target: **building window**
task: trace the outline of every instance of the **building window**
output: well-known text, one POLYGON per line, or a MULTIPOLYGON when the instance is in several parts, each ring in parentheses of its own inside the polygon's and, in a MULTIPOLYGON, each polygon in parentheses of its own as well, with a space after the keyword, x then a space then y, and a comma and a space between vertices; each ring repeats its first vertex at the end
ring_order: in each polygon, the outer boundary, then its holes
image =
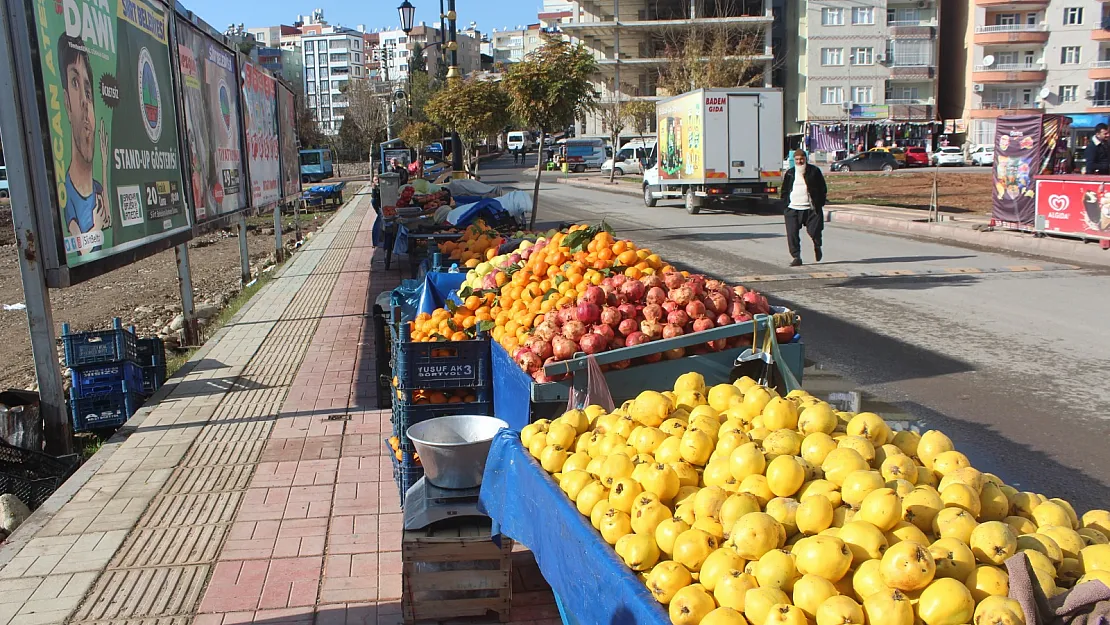
POLYGON ((843 10, 840 8, 822 8, 822 26, 839 26, 844 24, 843 17, 843 10))
POLYGON ((407 50, 400 50, 396 55, 400 58, 407 58, 409 55, 409 51, 407 50))
POLYGON ((316 100, 315 96, 309 96, 306 98, 307 102, 307 106, 310 108, 314 108, 316 105, 316 100))
POLYGON ((1020 15, 1013 13, 1005 13, 1001 14, 996 14, 995 19, 995 25, 1006 26, 1010 26, 1018 24, 1020 20, 1020 15))
POLYGON ((328 45, 326 40, 321 40, 317 41, 317 50, 323 51, 327 50, 327 45, 328 45))
POLYGON ((995 120, 973 120, 972 134, 971 141, 974 145, 993 145, 995 132, 995 120))
POLYGON ((918 87, 898 86, 889 89, 886 98, 889 101, 899 101, 913 103, 919 101, 919 94, 918 87))
POLYGON ((852 88, 852 102, 858 104, 873 104, 873 94, 872 87, 868 86, 857 86, 852 88))
POLYGON ((306 65, 315 65, 315 56, 312 54, 307 54, 305 58, 305 61, 306 65))
POLYGON ((320 89, 321 93, 325 93, 329 91, 330 90, 330 86, 329 81, 323 80, 325 81, 321 81, 320 85, 320 89))
POLYGON ((853 24, 862 25, 870 25, 875 23, 874 18, 874 11, 873 7, 853 7, 852 20, 853 24))
POLYGON ((822 87, 821 92, 821 104, 841 104, 844 100, 843 87, 837 86, 832 87, 822 87))
POLYGON ((356 50, 360 50, 361 48, 361 41, 356 39, 351 41, 351 45, 352 43, 351 47, 356 50))
POLYGON ((308 82, 306 85, 306 94, 316 94, 316 82, 308 82))
POLYGON ((1083 22, 1083 7, 1066 7, 1064 10, 1064 25, 1081 25, 1083 22))
POLYGON ((874 65, 874 49, 870 47, 858 47, 852 49, 852 56, 851 61, 853 65, 874 65))
POLYGON ((408 42, 408 38, 406 36, 402 36, 397 39, 397 43, 402 44, 404 44, 408 42))
POLYGON ((1036 55, 1034 51, 1026 51, 1024 54, 1024 62, 1025 66, 1032 67, 1036 62, 1036 55))
POLYGON ((888 24, 899 25, 909 25, 918 24, 921 20, 921 14, 919 9, 910 7, 912 8, 893 8, 887 10, 887 18, 888 24))
POLYGON ((823 48, 821 52, 822 65, 829 66, 838 66, 843 65, 843 48, 823 48))
POLYGON ((305 75, 307 80, 310 84, 316 80, 315 69, 307 69, 305 75))
POLYGON ((1061 85, 1059 88, 1059 100, 1062 102, 1077 102, 1077 95, 1078 85, 1061 85))
POLYGON ((320 98, 320 101, 322 105, 327 106, 331 104, 331 100, 330 95, 326 94, 322 94, 320 98))
POLYGON ((399 71, 403 72, 407 72, 408 70, 408 66, 407 64, 403 64, 399 66, 399 71))
POLYGON ((1067 65, 1078 65, 1080 61, 1081 46, 1065 46, 1061 48, 1061 63, 1067 65))

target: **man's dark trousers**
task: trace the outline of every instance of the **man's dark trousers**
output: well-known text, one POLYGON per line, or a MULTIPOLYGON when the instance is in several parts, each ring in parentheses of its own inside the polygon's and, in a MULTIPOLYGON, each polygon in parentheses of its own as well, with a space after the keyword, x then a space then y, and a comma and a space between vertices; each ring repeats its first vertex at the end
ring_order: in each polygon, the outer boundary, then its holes
POLYGON ((785 219, 789 251, 792 258, 801 259, 800 238, 800 230, 804 227, 813 241, 815 248, 820 248, 822 244, 822 234, 824 221, 823 216, 823 210, 808 209, 804 210, 797 210, 787 207, 785 211, 785 219))

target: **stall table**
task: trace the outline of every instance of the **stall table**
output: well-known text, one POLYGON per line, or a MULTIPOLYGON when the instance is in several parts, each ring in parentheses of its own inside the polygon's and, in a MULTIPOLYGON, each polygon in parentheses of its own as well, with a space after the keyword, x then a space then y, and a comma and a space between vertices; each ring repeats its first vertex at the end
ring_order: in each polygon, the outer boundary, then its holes
POLYGON ((619 559, 612 546, 608 545, 552 479, 528 453, 516 432, 502 430, 494 439, 489 453, 480 494, 480 505, 496 524, 493 531, 527 546, 533 553, 541 571, 572 621, 580 623, 635 623, 641 625, 670 623, 664 607, 655 600, 646 587, 619 559))

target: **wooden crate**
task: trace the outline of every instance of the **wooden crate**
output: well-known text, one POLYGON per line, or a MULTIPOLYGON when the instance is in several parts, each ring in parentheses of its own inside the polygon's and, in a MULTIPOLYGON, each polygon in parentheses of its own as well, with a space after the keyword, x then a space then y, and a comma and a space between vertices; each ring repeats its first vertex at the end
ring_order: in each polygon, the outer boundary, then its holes
POLYGON ((406 625, 425 620, 437 621, 469 616, 484 616, 490 611, 496 612, 502 623, 509 619, 512 569, 511 560, 512 540, 502 536, 500 549, 491 539, 491 520, 483 517, 447 519, 422 530, 404 532, 402 543, 402 611, 406 625))

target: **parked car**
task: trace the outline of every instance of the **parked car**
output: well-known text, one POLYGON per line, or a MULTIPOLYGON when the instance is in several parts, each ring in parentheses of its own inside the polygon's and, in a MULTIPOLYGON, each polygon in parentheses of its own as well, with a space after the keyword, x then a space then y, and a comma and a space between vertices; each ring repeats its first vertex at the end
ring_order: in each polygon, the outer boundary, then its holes
POLYGON ((646 141, 635 140, 627 143, 617 152, 615 159, 611 158, 606 160, 601 167, 601 172, 607 174, 614 166, 614 159, 616 162, 616 176, 622 176, 629 173, 643 174, 643 162, 647 160, 656 144, 654 140, 646 141))
POLYGON ((933 154, 933 166, 961 166, 965 165, 962 149, 958 147, 943 147, 937 152, 933 154))
POLYGON ((980 146, 971 152, 970 157, 970 161, 972 165, 985 166, 991 166, 994 162, 994 146, 980 146))
POLYGON ((875 147, 868 151, 873 152, 886 152, 891 154, 897 162, 899 167, 904 167, 907 165, 905 153, 901 148, 893 147, 875 147))
POLYGON ((899 167, 898 163, 894 155, 885 151, 867 151, 831 164, 831 171, 851 172, 856 171, 881 171, 888 174, 899 167))
POLYGON ((905 150, 905 159, 907 167, 921 166, 922 167, 930 165, 930 156, 926 149, 921 147, 910 147, 905 150))

